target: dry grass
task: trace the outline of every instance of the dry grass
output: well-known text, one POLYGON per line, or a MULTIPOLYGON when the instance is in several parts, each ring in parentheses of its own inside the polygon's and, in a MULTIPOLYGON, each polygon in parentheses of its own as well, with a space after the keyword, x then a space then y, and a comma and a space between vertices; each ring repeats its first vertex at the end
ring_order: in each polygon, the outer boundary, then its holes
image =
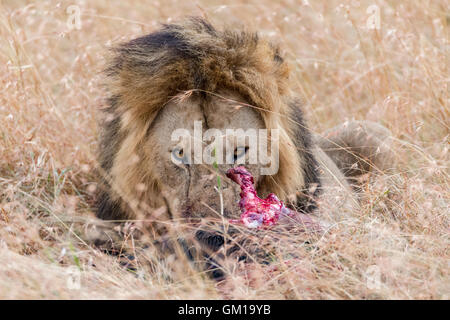
POLYGON ((448 37, 449 8, 447 1, 308 1, 233 0, 225 4, 215 0, 195 1, 41 1, 33 2, 6 0, 0 4, 0 298, 208 298, 220 298, 225 290, 228 298, 368 299, 448 299, 450 291, 449 264, 449 156, 448 37), (302 258, 293 265, 281 265, 271 273, 270 280, 253 281, 248 285, 236 271, 226 289, 220 288, 200 274, 189 269, 185 260, 174 257, 148 265, 144 259, 155 260, 151 254, 140 254, 138 275, 125 270, 115 258, 92 249, 80 236, 93 217, 90 201, 96 182, 90 170, 96 166, 95 155, 97 132, 95 112, 104 105, 100 72, 106 47, 110 45, 154 30, 160 22, 170 21, 185 15, 205 15, 213 22, 245 25, 281 43, 291 62, 297 90, 305 98, 305 108, 312 129, 318 132, 349 119, 370 119, 386 125, 395 135, 398 167, 395 173, 365 185, 367 195, 359 212, 331 228, 327 234, 306 246, 301 236, 284 237, 276 254, 283 255, 292 245, 302 258), (74 3, 82 9, 81 30, 68 30, 66 8, 74 3), (365 9, 375 3, 381 8, 380 30, 369 30, 365 24, 369 16, 365 9), (81 278, 81 287, 72 286, 70 280, 81 278))

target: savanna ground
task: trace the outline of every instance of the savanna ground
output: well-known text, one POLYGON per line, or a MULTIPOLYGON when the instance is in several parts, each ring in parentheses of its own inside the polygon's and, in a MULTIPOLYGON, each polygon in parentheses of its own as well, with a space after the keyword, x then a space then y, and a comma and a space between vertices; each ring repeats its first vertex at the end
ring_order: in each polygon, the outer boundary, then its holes
POLYGON ((226 2, 213 0, 199 1, 34 1, 2 0, 0 7, 0 299, 137 298, 164 299, 232 298, 357 299, 448 299, 450 292, 449 261, 449 156, 448 37, 450 14, 448 1, 300 1, 238 0, 226 2), (250 282, 246 273, 233 273, 227 288, 219 287, 201 273, 191 268, 186 260, 174 255, 159 263, 143 253, 137 262, 137 273, 126 270, 115 256, 107 255, 95 249, 83 239, 83 232, 94 220, 92 200, 96 185, 95 177, 98 110, 105 105, 101 73, 107 48, 111 45, 155 30, 159 23, 174 20, 186 15, 207 16, 213 23, 246 26, 281 44, 292 66, 292 80, 305 102, 306 115, 313 131, 320 132, 345 120, 364 119, 376 121, 388 127, 394 135, 397 160, 395 171, 363 184, 366 195, 358 212, 330 228, 327 233, 307 246, 302 239, 292 236, 288 238, 302 258, 293 266, 280 260, 268 279, 263 279, 266 269, 256 267, 250 282), (79 29, 71 17, 78 7, 81 13, 79 29), (379 28, 369 28, 373 21, 377 27, 377 7, 380 13, 379 28), (66 11, 73 4, 75 11, 66 11))

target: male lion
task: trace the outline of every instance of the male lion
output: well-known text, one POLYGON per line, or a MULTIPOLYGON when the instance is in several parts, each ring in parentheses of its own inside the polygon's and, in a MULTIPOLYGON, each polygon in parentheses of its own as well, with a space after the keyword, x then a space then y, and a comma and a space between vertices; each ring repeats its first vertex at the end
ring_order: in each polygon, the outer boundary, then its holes
POLYGON ((225 177, 226 170, 234 166, 234 162, 245 161, 247 169, 253 174, 256 188, 261 197, 273 192, 289 206, 304 214, 313 214, 324 221, 354 208, 358 203, 347 179, 369 171, 386 169, 393 159, 388 144, 389 132, 381 126, 371 122, 351 122, 330 130, 322 136, 314 136, 306 125, 302 114, 300 101, 289 87, 289 67, 275 45, 250 32, 219 31, 208 22, 199 18, 191 18, 178 23, 164 25, 160 30, 116 47, 106 72, 108 81, 109 103, 103 123, 100 150, 100 162, 105 186, 99 197, 97 216, 106 220, 148 219, 155 222, 154 237, 163 237, 166 230, 165 226, 157 225, 156 221, 186 221, 198 226, 191 234, 214 252, 223 244, 223 237, 213 229, 207 229, 203 222, 220 218, 221 212, 226 219, 239 217, 239 187, 225 177), (278 159, 274 159, 275 154, 269 154, 270 161, 277 164, 278 170, 270 175, 263 175, 261 170, 268 163, 248 163, 249 155, 248 139, 234 144, 234 148, 219 150, 229 163, 206 164, 193 162, 191 155, 190 141, 173 141, 172 132, 181 128, 188 131, 194 140, 195 121, 201 122, 203 131, 212 127, 222 134, 221 138, 228 139, 227 129, 267 129, 270 134, 278 128, 278 159), (153 218, 154 208, 167 207, 163 214, 153 218))

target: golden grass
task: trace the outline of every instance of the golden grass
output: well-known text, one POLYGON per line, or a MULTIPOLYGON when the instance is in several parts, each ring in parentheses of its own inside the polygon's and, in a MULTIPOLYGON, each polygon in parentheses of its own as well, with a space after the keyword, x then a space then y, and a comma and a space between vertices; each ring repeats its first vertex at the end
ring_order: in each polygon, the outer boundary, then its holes
POLYGON ((450 291, 449 264, 449 155, 448 36, 449 8, 447 1, 305 1, 233 0, 224 4, 219 1, 38 1, 34 2, 6 0, 0 4, 0 298, 63 298, 145 298, 156 299, 179 298, 226 298, 365 299, 448 299, 450 291), (360 212, 334 226, 323 237, 306 246, 302 236, 281 236, 277 254, 283 255, 293 247, 301 258, 293 265, 281 263, 268 280, 258 275, 268 271, 261 265, 246 273, 235 271, 225 287, 219 287, 194 270, 179 256, 156 262, 151 252, 139 254, 137 274, 125 270, 116 259, 93 249, 83 240, 82 232, 94 220, 91 204, 96 181, 90 170, 96 166, 95 154, 97 138, 96 113, 104 104, 100 73, 106 48, 110 45, 155 30, 159 23, 176 19, 185 15, 202 15, 219 24, 243 24, 280 43, 291 61, 296 89, 304 97, 306 113, 312 130, 318 133, 345 120, 366 119, 382 123, 393 132, 398 163, 395 173, 381 177, 364 186, 367 196, 362 201, 360 212), (81 29, 68 30, 66 7, 77 4, 81 10, 81 29), (380 6, 380 30, 367 29, 367 8, 374 4, 380 6))

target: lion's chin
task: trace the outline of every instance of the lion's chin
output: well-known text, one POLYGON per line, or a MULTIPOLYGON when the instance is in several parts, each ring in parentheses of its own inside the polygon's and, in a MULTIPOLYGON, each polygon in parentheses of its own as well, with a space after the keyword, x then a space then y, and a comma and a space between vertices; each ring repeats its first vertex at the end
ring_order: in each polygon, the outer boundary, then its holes
POLYGON ((206 219, 211 222, 216 221, 222 221, 223 218, 227 219, 232 219, 239 218, 240 214, 240 210, 238 205, 240 197, 238 195, 234 196, 228 196, 223 198, 223 204, 217 199, 219 201, 208 199, 186 199, 183 201, 181 201, 181 205, 179 208, 179 212, 182 218, 187 219, 194 221, 198 219, 206 219))

